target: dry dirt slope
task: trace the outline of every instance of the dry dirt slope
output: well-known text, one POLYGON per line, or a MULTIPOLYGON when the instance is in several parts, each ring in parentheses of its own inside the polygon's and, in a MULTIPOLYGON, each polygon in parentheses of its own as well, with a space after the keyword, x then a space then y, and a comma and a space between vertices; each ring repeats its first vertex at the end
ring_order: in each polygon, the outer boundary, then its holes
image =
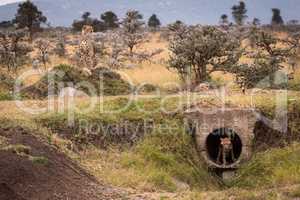
POLYGON ((10 127, 6 128, 0 128, 0 137, 2 145, 6 143, 0 152, 0 200, 64 200, 68 199, 77 200, 86 199, 84 200, 127 199, 124 192, 104 185, 96 181, 92 176, 88 174, 63 154, 59 152, 54 148, 49 146, 44 142, 34 136, 27 130, 21 127, 10 127))

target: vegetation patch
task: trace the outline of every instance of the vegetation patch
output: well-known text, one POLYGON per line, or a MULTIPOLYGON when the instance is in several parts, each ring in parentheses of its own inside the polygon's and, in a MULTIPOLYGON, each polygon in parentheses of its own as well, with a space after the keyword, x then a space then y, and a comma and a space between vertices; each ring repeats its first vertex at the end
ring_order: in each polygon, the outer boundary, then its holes
MULTIPOLYGON (((159 99, 140 100, 131 102, 126 98, 119 98, 115 100, 105 101, 104 104, 98 105, 95 107, 98 108, 103 107, 104 110, 96 109, 93 111, 85 114, 74 112, 74 117, 72 125, 68 124, 68 113, 50 113, 37 117, 36 121, 53 131, 58 133, 66 138, 70 139, 78 144, 85 144, 92 143, 100 147, 105 147, 111 144, 117 144, 121 145, 128 144, 133 144, 146 135, 152 132, 156 125, 161 125, 167 116, 160 112, 161 100, 159 99), (111 112, 115 113, 112 116, 111 112)), ((165 105, 165 109, 175 110, 177 105, 172 100, 165 105)))
POLYGON ((42 156, 32 156, 28 158, 30 159, 28 160, 31 160, 34 164, 43 165, 47 165, 49 162, 50 161, 46 158, 42 156))
POLYGON ((255 155, 250 162, 243 166, 239 171, 238 176, 234 182, 233 186, 250 189, 259 188, 270 188, 275 187, 286 186, 300 183, 300 159, 299 155, 300 151, 300 145, 297 143, 281 149, 272 149, 265 152, 262 152, 255 155))
MULTIPOLYGON (((287 112, 287 129, 284 133, 278 130, 274 130, 267 125, 261 121, 257 123, 254 131, 255 133, 254 147, 255 151, 259 151, 266 150, 269 148, 283 147, 296 141, 300 142, 299 128, 300 118, 299 114, 300 110, 300 102, 293 99, 291 99, 286 106, 287 112)), ((263 116, 269 119, 275 119, 277 113, 276 113, 278 106, 282 106, 274 103, 276 101, 265 101, 256 107, 263 116)))
POLYGON ((2 150, 11 151, 16 154, 21 155, 29 155, 30 153, 31 148, 27 146, 20 144, 16 144, 18 145, 8 145, 7 147, 3 148, 4 149, 2 150))
POLYGON ((1 91, 9 91, 13 89, 14 85, 14 79, 6 73, 5 74, 0 72, 0 87, 1 91))
POLYGON ((0 101, 8 100, 12 100, 13 98, 11 91, 13 91, 14 85, 14 80, 10 75, 6 74, 0 72, 0 101))
MULTIPOLYGON (((210 175, 197 151, 195 147, 193 138, 186 132, 183 115, 179 113, 166 114, 159 110, 160 106, 160 99, 134 101, 134 103, 124 110, 112 116, 96 111, 83 115, 75 114, 75 126, 67 131, 66 128, 67 117, 63 114, 56 114, 54 113, 42 116, 36 119, 38 122, 69 139, 79 146, 86 145, 93 145, 100 150, 104 147, 108 150, 117 147, 122 149, 118 158, 114 158, 113 164, 106 163, 102 168, 108 168, 106 174, 110 174, 107 178, 109 181, 121 186, 144 188, 146 183, 147 188, 172 192, 178 190, 184 190, 188 188, 210 189, 218 187, 218 183, 216 179, 210 175), (100 124, 110 126, 115 124, 119 126, 126 122, 126 126, 132 128, 126 130, 129 132, 120 132, 115 136, 112 128, 105 129, 107 137, 101 143, 99 138, 103 138, 102 131, 100 136, 90 135, 79 131, 81 130, 76 124, 81 120, 86 120, 86 124, 100 124), (151 111, 156 111, 151 113, 145 112, 140 112, 140 109, 151 111)), ((118 109, 125 104, 126 99, 121 98, 112 101, 106 102, 104 107, 112 109, 118 109)), ((166 107, 171 110, 176 108, 174 101, 170 101, 166 107)), ((94 171, 95 163, 90 167, 94 171)), ((119 129, 124 131, 124 126, 119 129)), ((83 162, 88 166, 90 164, 83 162)), ((95 162, 94 160, 89 162, 95 162)))
POLYGON ((4 92, 0 91, 0 101, 11 100, 13 99, 13 97, 10 93, 6 92, 4 92))
POLYGON ((300 198, 300 186, 296 186, 296 187, 291 189, 290 191, 286 192, 288 194, 286 195, 292 198, 296 198, 294 199, 300 198))
POLYGON ((96 95, 122 95, 130 93, 130 85, 122 79, 120 75, 106 68, 97 68, 91 71, 91 75, 84 74, 79 68, 72 67, 68 65, 60 65, 55 67, 48 73, 39 81, 33 85, 26 88, 21 91, 21 94, 26 97, 31 98, 38 99, 45 98, 50 95, 58 95, 63 87, 73 87, 78 90, 80 90, 91 96, 96 95))
MULTIPOLYGON (((126 152, 121 161, 122 166, 129 169, 132 169, 147 182, 153 185, 156 190, 163 190, 171 192, 179 190, 195 189, 204 190, 216 188, 219 186, 216 179, 208 173, 208 171, 198 153, 195 147, 193 139, 185 133, 184 129, 178 129, 173 132, 159 133, 154 133, 147 137, 136 146, 128 152, 126 152), (148 173, 144 174, 146 170, 148 173)), ((175 123, 183 123, 179 121, 172 121, 175 123)))

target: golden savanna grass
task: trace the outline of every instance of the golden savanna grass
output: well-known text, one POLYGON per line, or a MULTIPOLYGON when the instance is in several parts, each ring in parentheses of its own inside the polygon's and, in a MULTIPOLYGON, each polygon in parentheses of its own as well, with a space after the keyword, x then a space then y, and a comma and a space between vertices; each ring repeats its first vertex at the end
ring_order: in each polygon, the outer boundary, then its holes
MULTIPOLYGON (((122 153, 118 149, 112 148, 104 150, 96 148, 93 146, 88 146, 81 152, 74 152, 69 149, 74 144, 70 141, 62 138, 55 132, 51 132, 44 130, 48 135, 48 139, 51 143, 77 162, 85 169, 100 181, 104 181, 104 183, 127 188, 135 193, 139 192, 154 199, 196 200, 203 199, 213 200, 230 199, 240 200, 265 199, 280 199, 280 195, 286 193, 295 198, 299 198, 299 187, 293 186, 286 188, 275 188, 267 190, 262 190, 258 188, 249 190, 237 188, 234 188, 217 191, 213 190, 207 191, 192 189, 172 179, 165 169, 159 169, 156 165, 157 161, 173 161, 173 156, 165 152, 161 152, 160 146, 156 146, 150 139, 150 144, 144 143, 137 149, 130 149, 122 153), (146 160, 142 155, 147 155, 149 160, 146 160), (160 184, 164 189, 159 188, 160 184), (145 174, 145 169, 149 170, 145 174), (176 182, 175 186, 172 182, 176 182), (173 189, 176 187, 180 189, 173 189)), ((150 51, 160 48, 164 50, 160 55, 156 56, 153 63, 148 62, 144 62, 140 64, 135 63, 136 67, 129 69, 124 69, 118 71, 125 79, 129 78, 135 84, 149 83, 164 88, 173 87, 167 83, 181 83, 178 75, 173 71, 168 70, 166 62, 169 56, 168 47, 168 43, 160 39, 159 33, 154 33, 149 36, 149 41, 141 45, 137 51, 141 51, 145 50, 150 51)), ((250 89, 246 95, 236 92, 227 94, 223 103, 220 96, 216 95, 187 94, 184 98, 182 94, 174 95, 173 100, 176 102, 182 100, 184 104, 188 103, 193 104, 200 102, 205 103, 233 105, 239 107, 249 107, 270 106, 270 102, 274 102, 276 91, 270 91, 260 90, 253 93, 250 89), (193 99, 190 103, 185 99, 193 99)), ((12 101, 4 101, 0 103, 0 118, 15 121, 21 120, 27 123, 32 124, 38 115, 27 113, 23 111, 12 101)), ((233 83, 234 76, 230 74, 221 72, 217 72, 212 75, 214 80, 222 84, 230 83, 233 88, 237 86, 233 83)), ((29 101, 22 101, 26 106, 34 108, 47 108, 49 101, 45 100, 39 100, 29 101)), ((52 56, 48 69, 56 65, 63 63, 69 64, 69 59, 52 56)), ((89 100, 97 97, 89 98, 75 98, 74 106, 80 108, 87 107, 89 100)), ((45 71, 33 76, 24 82, 25 85, 30 85, 38 81, 45 71)), ((104 97, 102 100, 96 99, 97 102, 104 101, 110 103, 126 97, 124 96, 116 97, 104 97)), ((299 92, 291 91, 287 94, 289 102, 300 98, 299 92)), ((141 102, 145 100, 152 102, 148 99, 162 98, 164 97, 150 96, 144 97, 138 96, 136 101, 141 102)), ((276 176, 281 177, 285 180, 289 177, 286 170, 277 172, 276 176)), ((59 113, 59 102, 56 98, 53 103, 55 112, 59 113)), ((130 113, 124 113, 125 117, 135 117, 136 112, 130 113)), ((297 71, 295 80, 300 82, 300 71, 297 71)), ((26 69, 22 69, 21 73, 30 68, 28 65, 26 69)), ((68 52, 73 52, 75 49, 68 49, 68 52)), ((0 140, 0 145, 5 142, 0 140)), ((51 110, 45 110, 47 114, 51 110)), ((177 171, 171 166, 171 170, 177 171)), ((182 162, 181 165, 187 164, 182 162)), ((66 106, 63 110, 67 110, 66 106)), ((93 117, 92 113, 88 113, 93 117)))
POLYGON ((174 88, 174 84, 180 83, 180 80, 176 72, 171 70, 167 68, 167 63, 169 56, 170 52, 168 50, 168 43, 161 38, 160 33, 151 33, 148 37, 148 41, 142 44, 137 47, 136 51, 145 51, 152 52, 158 49, 164 50, 158 55, 154 56, 151 62, 147 61, 136 65, 136 67, 129 69, 124 69, 120 70, 121 74, 128 76, 135 84, 140 84, 147 83, 155 85, 160 87, 167 88, 174 88))
MULTIPOLYGON (((176 85, 180 84, 181 80, 175 70, 168 69, 168 61, 170 53, 168 49, 168 42, 161 37, 161 33, 157 32, 155 33, 148 33, 146 42, 145 42, 137 46, 134 50, 138 52, 145 51, 152 52, 158 49, 164 50, 158 55, 154 56, 151 62, 147 61, 140 63, 128 63, 127 61, 125 65, 132 66, 131 68, 124 68, 116 71, 120 73, 122 77, 137 85, 147 83, 157 86, 161 88, 172 89, 176 88, 176 85)), ((48 71, 53 67, 60 64, 72 64, 69 58, 75 51, 77 47, 68 45, 66 48, 68 56, 62 58, 55 55, 51 55, 51 61, 47 66, 48 71)), ((232 88, 238 88, 234 82, 234 75, 228 73, 218 72, 214 72, 211 79, 219 84, 230 84, 232 88)), ((24 80, 24 85, 27 86, 33 84, 39 80, 45 73, 45 69, 41 69, 40 72, 33 75, 24 80)), ((31 69, 31 64, 29 64, 22 69, 17 73, 20 74, 30 69, 31 69)), ((300 71, 299 69, 295 76, 294 82, 300 82, 300 71)), ((70 39, 77 39, 80 37, 78 35, 70 34, 66 36, 70 39)), ((240 63, 248 63, 252 61, 242 56, 240 63)), ((282 64, 285 66, 285 70, 290 71, 290 66, 287 64, 282 64)), ((280 37, 286 37, 286 33, 276 33, 280 37)), ((32 54, 33 57, 36 53, 36 49, 32 54)), ((297 67, 299 66, 300 60, 297 63, 297 67)))

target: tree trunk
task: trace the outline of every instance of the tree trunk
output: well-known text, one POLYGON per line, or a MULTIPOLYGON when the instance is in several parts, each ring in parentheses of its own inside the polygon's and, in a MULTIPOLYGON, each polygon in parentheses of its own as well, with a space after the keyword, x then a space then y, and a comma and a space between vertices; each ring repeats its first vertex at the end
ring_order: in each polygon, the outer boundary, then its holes
POLYGON ((129 46, 130 56, 133 57, 133 50, 134 46, 129 46))
POLYGON ((30 30, 29 37, 29 42, 32 43, 33 39, 33 34, 30 30))

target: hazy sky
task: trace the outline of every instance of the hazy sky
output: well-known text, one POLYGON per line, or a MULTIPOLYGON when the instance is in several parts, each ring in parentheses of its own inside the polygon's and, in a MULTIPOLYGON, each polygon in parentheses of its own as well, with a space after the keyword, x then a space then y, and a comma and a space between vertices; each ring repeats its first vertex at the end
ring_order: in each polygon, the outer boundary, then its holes
MULTIPOLYGON (((231 9, 232 5, 236 4, 241 0, 79 0, 47 0, 48 4, 44 4, 41 8, 46 15, 53 24, 71 24, 75 18, 80 18, 83 11, 91 11, 92 15, 98 17, 100 13, 110 9, 119 15, 123 16, 126 10, 131 9, 136 9, 142 12, 147 19, 152 13, 156 13, 163 23, 169 23, 177 19, 181 20, 187 23, 192 24, 200 23, 205 24, 214 24, 218 23, 221 14, 226 14, 231 16, 231 9), (65 10, 61 13, 55 13, 57 6, 63 7, 65 10), (53 5, 50 2, 57 2, 65 2, 65 6, 57 3, 59 5, 53 5), (80 6, 74 7, 71 6, 71 2, 76 2, 80 6), (52 5, 51 11, 45 5, 52 5), (56 16, 60 14, 63 16, 56 16), (61 20, 65 18, 65 21, 61 20)), ((300 20, 300 0, 244 0, 247 6, 248 21, 251 21, 255 17, 259 18, 264 23, 270 23, 271 17, 272 15, 271 8, 280 8, 285 22, 292 19, 296 19, 300 20)), ((2 11, 4 13, 0 13, 0 20, 9 20, 13 15, 13 11, 8 12, 2 11)), ((23 0, 0 0, 0 5, 21 1, 23 0)), ((42 2, 43 0, 38 0, 42 2)))
POLYGON ((2 5, 10 3, 18 2, 19 1, 23 1, 21 0, 0 0, 0 5, 2 5))

